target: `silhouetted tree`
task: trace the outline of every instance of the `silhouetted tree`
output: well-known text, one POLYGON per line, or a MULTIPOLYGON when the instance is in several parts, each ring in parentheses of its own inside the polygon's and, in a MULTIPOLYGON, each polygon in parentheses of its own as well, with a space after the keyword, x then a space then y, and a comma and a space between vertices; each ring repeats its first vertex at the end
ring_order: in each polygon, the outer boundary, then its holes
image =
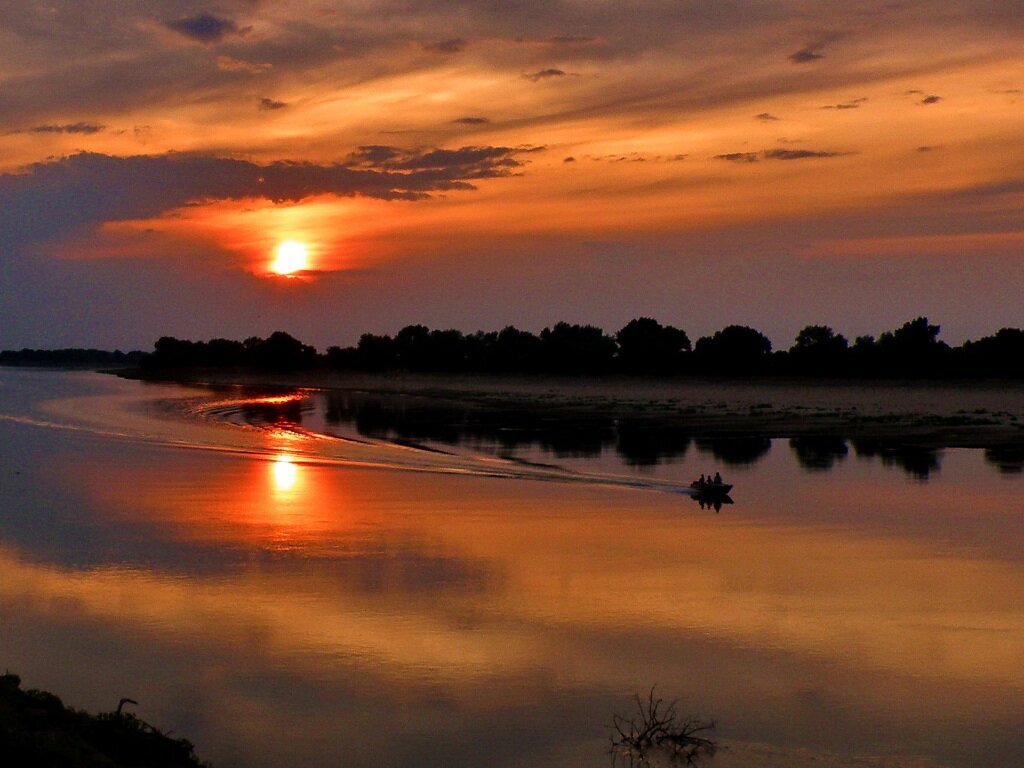
POLYGON ((876 343, 874 365, 878 374, 885 376, 919 377, 935 375, 943 372, 944 365, 948 360, 949 347, 937 339, 941 326, 930 324, 926 317, 919 317, 905 323, 899 329, 881 334, 876 343))
POLYGON ((430 332, 427 347, 427 359, 423 370, 443 371, 452 372, 461 371, 466 369, 468 347, 469 343, 464 335, 458 330, 451 329, 447 330, 435 330, 430 332))
POLYGON ((698 370, 706 370, 712 372, 736 374, 748 374, 765 372, 772 346, 770 341, 765 335, 750 327, 735 325, 730 325, 711 336, 699 339, 694 350, 698 370))
POLYGON ((221 338, 215 338, 206 343, 204 353, 204 365, 213 366, 241 366, 246 364, 246 351, 244 345, 238 341, 221 338))
POLYGON ((840 373, 846 360, 846 356, 849 346, 847 339, 826 326, 812 325, 801 330, 795 340, 795 344, 788 352, 788 366, 790 372, 805 375, 835 375, 840 373))
POLYGON ((251 337, 244 342, 249 363, 256 367, 278 370, 294 370, 312 367, 317 361, 316 349, 307 345, 283 331, 275 331, 266 339, 251 337))
POLYGON ((426 326, 417 324, 403 327, 395 337, 395 348, 398 367, 413 371, 424 370, 429 366, 430 346, 430 331, 426 326))
POLYGON ((360 337, 357 347, 357 359, 360 368, 372 371, 383 371, 396 367, 398 363, 397 348, 394 340, 389 335, 376 335, 367 333, 360 337))
POLYGON ((598 327, 587 325, 571 325, 561 321, 552 328, 545 328, 540 335, 542 357, 545 370, 558 373, 598 373, 610 371, 616 350, 615 342, 598 327))
POLYGON ((520 330, 512 326, 507 326, 500 331, 493 340, 492 350, 488 357, 490 371, 524 373, 537 370, 541 366, 542 349, 543 345, 540 338, 532 333, 520 330))
POLYGON ((995 334, 973 342, 969 341, 956 350, 954 358, 957 362, 957 370, 963 374, 977 376, 1006 377, 1024 377, 1024 330, 1013 328, 1002 328, 995 334))
POLYGON ((669 326, 663 326, 652 318, 642 317, 631 321, 616 333, 615 338, 618 344, 618 359, 623 370, 632 373, 663 373, 679 371, 682 366, 684 353, 690 351, 691 347, 690 339, 683 330, 669 326))

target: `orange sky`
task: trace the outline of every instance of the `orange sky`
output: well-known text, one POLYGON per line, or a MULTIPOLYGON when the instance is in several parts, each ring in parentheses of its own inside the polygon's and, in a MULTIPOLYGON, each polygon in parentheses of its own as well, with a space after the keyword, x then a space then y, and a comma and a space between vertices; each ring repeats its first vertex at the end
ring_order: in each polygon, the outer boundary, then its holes
POLYGON ((457 5, 439 0, 399 0, 383 5, 307 2, 137 3, 129 11, 107 0, 24 5, 4 24, 0 148, 0 234, 3 346, 86 343, 148 346, 156 335, 245 336, 281 327, 320 345, 351 342, 363 330, 391 332, 412 321, 472 330, 514 323, 534 330, 561 318, 616 327, 645 313, 700 335, 734 321, 764 329, 782 347, 803 324, 826 321, 849 336, 882 331, 916 314, 931 314, 952 342, 1024 321, 1010 286, 1020 285, 1021 202, 1024 195, 1024 43, 1013 2, 840 3, 775 0, 718 5, 662 0, 625 5, 576 2, 457 5), (308 279, 284 282, 267 274, 277 245, 290 238, 309 248, 308 279), (705 281, 730 286, 725 294, 694 290, 705 281), (151 296, 140 321, 138 295, 151 296))

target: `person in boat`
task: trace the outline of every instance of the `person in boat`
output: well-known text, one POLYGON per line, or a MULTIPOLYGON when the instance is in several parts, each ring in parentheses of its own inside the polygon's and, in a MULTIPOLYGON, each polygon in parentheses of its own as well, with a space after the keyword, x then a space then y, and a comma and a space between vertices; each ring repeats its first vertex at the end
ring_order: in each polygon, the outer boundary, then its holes
POLYGON ((716 485, 720 485, 722 484, 722 480, 721 476, 719 472, 716 472, 714 478, 714 484, 716 485))
POLYGON ((705 476, 702 472, 698 481, 698 484, 702 486, 705 484, 705 476))

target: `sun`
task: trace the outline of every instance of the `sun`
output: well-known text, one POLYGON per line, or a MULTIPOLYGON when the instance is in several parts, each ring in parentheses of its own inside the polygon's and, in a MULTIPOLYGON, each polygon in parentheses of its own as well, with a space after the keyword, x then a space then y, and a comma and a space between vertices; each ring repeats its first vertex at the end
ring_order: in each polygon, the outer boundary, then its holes
POLYGON ((284 240, 275 248, 275 258, 270 267, 271 271, 279 275, 292 275, 298 272, 306 270, 308 266, 308 248, 306 244, 296 240, 284 240))

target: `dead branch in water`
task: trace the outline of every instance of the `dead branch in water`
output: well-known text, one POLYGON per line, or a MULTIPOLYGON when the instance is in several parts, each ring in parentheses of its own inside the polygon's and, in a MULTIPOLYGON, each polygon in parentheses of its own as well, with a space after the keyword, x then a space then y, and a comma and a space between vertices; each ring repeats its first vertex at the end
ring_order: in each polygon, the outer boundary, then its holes
POLYGON ((621 761, 625 765, 642 768, 651 765, 651 759, 660 756, 668 759, 670 763, 691 766, 695 766, 701 758, 714 756, 716 743, 703 735, 713 730, 716 724, 691 715, 679 720, 676 711, 677 701, 667 702, 655 696, 655 688, 651 687, 645 702, 639 694, 635 695, 637 715, 629 718, 617 714, 613 716, 611 743, 611 752, 613 765, 621 761))

